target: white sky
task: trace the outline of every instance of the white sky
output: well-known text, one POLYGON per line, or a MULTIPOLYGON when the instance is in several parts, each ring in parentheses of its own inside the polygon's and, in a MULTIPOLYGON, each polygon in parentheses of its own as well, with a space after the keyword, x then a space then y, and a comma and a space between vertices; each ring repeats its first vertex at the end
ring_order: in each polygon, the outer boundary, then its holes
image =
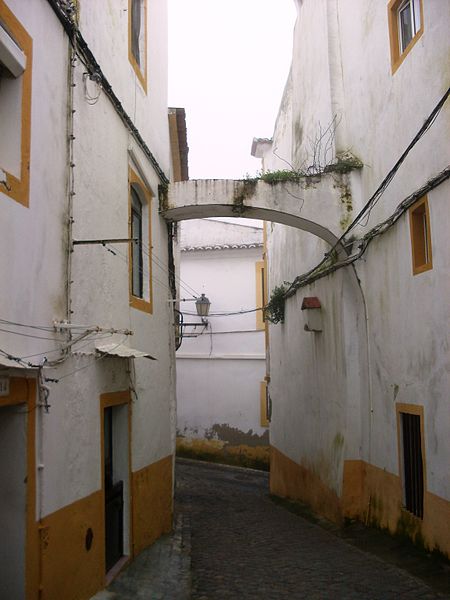
POLYGON ((272 137, 273 129, 290 65, 295 11, 293 0, 169 0, 169 106, 186 108, 189 152, 189 178, 241 178, 248 174, 255 174, 260 168, 260 160, 249 155, 253 137, 272 137))

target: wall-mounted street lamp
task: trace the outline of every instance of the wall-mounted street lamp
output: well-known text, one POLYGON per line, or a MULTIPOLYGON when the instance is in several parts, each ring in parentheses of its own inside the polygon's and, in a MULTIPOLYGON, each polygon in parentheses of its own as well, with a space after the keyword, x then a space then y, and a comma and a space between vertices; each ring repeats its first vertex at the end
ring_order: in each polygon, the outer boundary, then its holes
POLYGON ((207 323, 206 318, 208 316, 211 303, 209 299, 202 293, 200 297, 195 300, 196 308, 198 316, 202 318, 202 322, 207 323))
POLYGON ((184 337, 196 337, 205 330, 208 324, 207 315, 208 317, 211 304, 210 300, 202 293, 200 297, 185 299, 181 298, 171 300, 169 301, 174 303, 179 302, 187 302, 191 301, 195 302, 197 314, 201 319, 201 323, 195 322, 184 322, 183 313, 176 309, 174 309, 175 319, 175 327, 176 349, 177 351, 180 346, 184 337), (185 327, 191 327, 195 328, 200 325, 203 325, 203 330, 199 333, 195 333, 193 329, 190 333, 185 333, 185 327))

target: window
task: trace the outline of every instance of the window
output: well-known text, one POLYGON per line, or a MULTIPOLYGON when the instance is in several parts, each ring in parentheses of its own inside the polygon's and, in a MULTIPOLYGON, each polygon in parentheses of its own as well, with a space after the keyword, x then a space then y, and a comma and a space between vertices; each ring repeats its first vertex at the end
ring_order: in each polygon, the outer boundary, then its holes
MULTIPOLYGON (((266 306, 267 302, 267 281, 266 276, 265 261, 264 260, 256 262, 256 307, 258 308, 266 306)), ((261 310, 256 310, 256 328, 260 330, 265 329, 265 311, 261 310)))
POLYGON ((142 298, 143 296, 143 258, 142 235, 142 204, 135 188, 131 186, 131 236, 135 241, 132 242, 132 293, 135 297, 142 298))
POLYGON ((0 165, 0 191, 27 207, 29 202, 30 127, 31 117, 31 83, 32 61, 32 39, 5 4, 0 0, 0 165))
POLYGON ((151 194, 137 174, 130 167, 129 174, 129 232, 131 240, 129 251, 130 305, 145 312, 152 313, 151 253, 151 194))
POLYGON ((143 86, 145 93, 147 90, 147 0, 129 0, 129 59, 137 76, 143 86))
POLYGON ((423 33, 423 11, 422 0, 391 0, 388 6, 388 12, 391 53, 392 72, 395 72, 413 46, 423 33))
POLYGON ((409 212, 412 255, 413 274, 416 275, 432 268, 432 260, 431 237, 429 213, 427 198, 423 197, 410 208, 409 212))
POLYGON ((424 473, 423 440, 422 431, 423 411, 422 407, 411 405, 398 405, 398 418, 400 445, 400 460, 403 488, 403 496, 404 508, 419 518, 423 519, 424 507, 424 473))

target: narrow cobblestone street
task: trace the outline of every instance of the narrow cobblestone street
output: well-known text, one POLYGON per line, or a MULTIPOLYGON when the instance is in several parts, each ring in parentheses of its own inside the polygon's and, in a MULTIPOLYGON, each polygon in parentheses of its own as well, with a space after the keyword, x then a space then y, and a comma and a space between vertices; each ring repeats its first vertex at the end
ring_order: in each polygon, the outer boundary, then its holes
MULTIPOLYGON (((421 580, 402 569, 354 546, 327 530, 273 502, 269 496, 267 473, 187 460, 178 460, 176 470, 176 523, 174 533, 161 539, 137 558, 106 590, 95 596, 95 600, 288 600, 427 600, 450 599, 450 594, 435 591, 421 580)), ((426 559, 415 558, 411 572, 431 570, 426 559)), ((439 576, 440 589, 446 589, 450 569, 443 567, 439 576)))

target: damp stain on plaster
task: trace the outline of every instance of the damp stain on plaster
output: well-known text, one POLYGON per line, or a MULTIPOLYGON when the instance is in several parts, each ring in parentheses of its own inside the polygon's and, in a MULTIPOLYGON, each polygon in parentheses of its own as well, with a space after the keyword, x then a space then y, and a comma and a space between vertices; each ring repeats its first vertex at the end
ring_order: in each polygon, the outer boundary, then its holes
POLYGON ((238 216, 240 216, 245 213, 246 208, 244 204, 245 200, 249 198, 255 194, 257 183, 257 179, 249 179, 241 181, 235 182, 235 189, 233 197, 233 201, 232 212, 238 216))
POLYGON ((209 439, 217 439, 232 445, 244 444, 250 446, 256 446, 264 444, 269 444, 269 434, 267 429, 262 435, 255 434, 252 429, 244 432, 237 428, 232 427, 228 424, 214 424, 207 432, 205 436, 209 439))
POLYGON ((339 188, 340 192, 340 201, 342 206, 343 212, 339 224, 342 230, 345 231, 350 224, 352 219, 353 204, 351 191, 350 187, 347 183, 341 182, 334 187, 339 188))
POLYGON ((185 433, 177 436, 177 455, 182 457, 213 462, 237 465, 247 467, 268 470, 269 466, 269 435, 267 430, 263 435, 259 435, 251 430, 244 432, 227 424, 215 424, 205 432, 204 438, 191 438, 185 433))
POLYGON ((399 385, 395 383, 392 387, 393 387, 393 396, 394 402, 395 402, 399 392, 399 385))
POLYGON ((342 450, 344 443, 344 437, 341 433, 337 433, 333 441, 333 448, 335 451, 339 451, 342 450))

